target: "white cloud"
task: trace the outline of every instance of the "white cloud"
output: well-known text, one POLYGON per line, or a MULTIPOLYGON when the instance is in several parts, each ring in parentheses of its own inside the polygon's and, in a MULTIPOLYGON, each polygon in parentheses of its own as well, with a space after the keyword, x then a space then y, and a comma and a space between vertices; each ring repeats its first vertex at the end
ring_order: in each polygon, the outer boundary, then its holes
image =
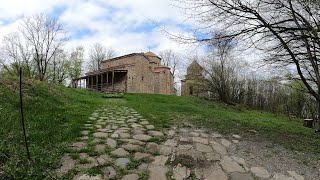
POLYGON ((23 16, 28 16, 38 12, 51 12, 55 6, 59 5, 64 0, 52 0, 48 1, 38 0, 0 0, 0 5, 1 3, 0 10, 0 19, 13 20, 14 20, 23 16))
MULTIPOLYGON (((90 47, 93 43, 98 42, 117 51, 119 55, 135 52, 144 52, 149 50, 149 46, 156 53, 165 49, 172 49, 186 57, 198 53, 202 54, 204 49, 200 48, 196 49, 194 45, 184 45, 173 41, 167 38, 165 34, 158 29, 154 27, 154 24, 165 27, 166 30, 174 34, 183 34, 193 36, 184 28, 187 26, 193 26, 194 22, 186 19, 180 10, 172 5, 173 0, 150 1, 152 0, 89 0, 91 1, 83 0, 52 0, 48 1, 38 0, 16 0, 6 1, 0 0, 0 44, 3 36, 11 32, 16 31, 19 25, 19 20, 24 16, 28 16, 39 13, 46 13, 58 16, 59 20, 72 37, 65 45, 66 50, 70 50, 79 45, 84 45, 87 54, 90 47), (57 12, 57 7, 62 9, 61 12, 57 12)), ((184 65, 190 62, 185 58, 184 65)))
POLYGON ((4 36, 12 32, 16 32, 17 31, 19 26, 20 26, 20 20, 17 20, 12 23, 6 25, 2 23, 1 25, 0 23, 0 43, 1 43, 4 36))
POLYGON ((162 33, 157 29, 150 28, 143 31, 132 31, 137 27, 141 30, 141 26, 146 24, 159 23, 160 26, 168 25, 163 23, 170 21, 170 25, 165 28, 172 33, 187 33, 177 24, 172 23, 174 22, 178 23, 183 20, 183 15, 177 12, 177 9, 170 5, 171 0, 159 1, 140 0, 136 1, 130 0, 118 1, 112 0, 110 1, 91 1, 83 3, 76 3, 73 1, 67 5, 68 7, 65 12, 61 15, 60 20, 64 23, 66 27, 74 32, 80 29, 85 29, 93 33, 89 36, 86 35, 70 41, 69 45, 81 44, 86 47, 95 42, 100 42, 108 47, 112 47, 121 54, 145 51, 149 50, 149 46, 157 44, 157 47, 151 50, 158 51, 171 48, 180 51, 184 50, 185 46, 171 41, 162 33))

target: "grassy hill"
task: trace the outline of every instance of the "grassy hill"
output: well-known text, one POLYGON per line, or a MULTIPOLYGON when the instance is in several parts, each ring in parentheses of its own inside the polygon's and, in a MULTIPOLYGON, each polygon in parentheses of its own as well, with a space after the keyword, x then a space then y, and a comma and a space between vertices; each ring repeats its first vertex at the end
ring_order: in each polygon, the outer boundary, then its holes
MULTIPOLYGON (((0 132, 0 179, 49 179, 55 168, 68 143, 73 141, 80 136, 80 132, 81 128, 90 115, 97 107, 106 103, 106 101, 101 93, 92 92, 84 90, 67 88, 63 86, 53 85, 31 80, 27 80, 23 86, 26 123, 28 137, 32 159, 30 164, 26 159, 26 155, 22 133, 19 108, 18 83, 17 79, 10 79, 6 80, 0 80, 0 121, 1 125, 0 132)), ((309 129, 303 127, 301 121, 290 121, 284 116, 269 113, 246 109, 240 106, 229 106, 221 103, 203 100, 193 97, 181 97, 161 95, 145 94, 125 94, 123 98, 127 100, 125 104, 135 109, 145 117, 158 128, 168 128, 174 124, 178 124, 182 122, 189 121, 198 126, 202 126, 224 134, 239 134, 249 139, 260 141, 265 140, 284 145, 285 147, 296 150, 307 152, 320 153, 318 146, 320 143, 320 134, 315 134, 313 130, 309 129), (248 130, 254 130, 259 133, 254 133, 248 130)))
POLYGON ((302 126, 302 120, 289 120, 286 116, 265 112, 246 109, 240 106, 232 106, 217 102, 204 100, 194 97, 184 97, 148 94, 126 94, 125 97, 129 106, 132 106, 144 116, 159 127, 168 127, 175 123, 180 124, 178 123, 188 121, 198 126, 208 128, 224 134, 239 134, 251 140, 261 141, 264 140, 283 145, 287 148, 300 151, 307 152, 320 153, 319 145, 320 143, 320 134, 316 134, 313 129, 306 128, 302 126), (256 133, 249 130, 254 130, 258 132, 256 133))
POLYGON ((20 117, 19 94, 19 85, 17 79, 9 79, 5 80, 0 80, 0 122, 1 126, 0 131, 0 179, 45 179, 49 177, 57 163, 57 161, 62 154, 68 142, 72 141, 80 135, 80 130, 91 113, 99 106, 104 104, 105 100, 100 93, 88 92, 90 91, 67 88, 63 86, 52 85, 32 80, 28 80, 23 84, 24 102, 26 125, 26 129, 31 153, 32 163, 29 163, 26 159, 26 153, 22 133, 22 129, 20 117))

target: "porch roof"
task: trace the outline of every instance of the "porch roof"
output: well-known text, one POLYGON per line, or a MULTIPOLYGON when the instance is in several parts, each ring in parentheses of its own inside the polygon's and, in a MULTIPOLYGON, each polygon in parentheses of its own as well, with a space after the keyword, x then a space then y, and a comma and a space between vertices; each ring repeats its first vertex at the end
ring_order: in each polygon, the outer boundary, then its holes
POLYGON ((85 73, 85 76, 80 77, 73 80, 87 79, 86 78, 98 75, 107 74, 105 73, 112 72, 118 73, 123 72, 127 72, 127 70, 125 69, 119 69, 110 68, 106 69, 102 69, 95 71, 85 73))

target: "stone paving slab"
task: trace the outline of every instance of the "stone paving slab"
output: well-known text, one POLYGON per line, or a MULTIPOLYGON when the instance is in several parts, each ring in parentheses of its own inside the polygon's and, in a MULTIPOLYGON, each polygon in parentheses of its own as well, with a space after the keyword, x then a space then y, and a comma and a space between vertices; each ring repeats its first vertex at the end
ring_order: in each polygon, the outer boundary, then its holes
POLYGON ((231 173, 230 175, 230 179, 233 180, 254 180, 254 179, 250 173, 242 173, 234 172, 236 173, 231 173))
POLYGON ((93 132, 93 137, 100 138, 107 138, 108 136, 108 134, 103 132, 95 132, 94 134, 93 132))
POLYGON ((212 152, 213 151, 211 147, 207 145, 199 143, 196 143, 195 146, 196 146, 196 150, 200 152, 206 152, 204 153, 212 152))
POLYGON ((76 162, 67 154, 65 154, 60 161, 61 167, 57 170, 58 176, 60 176, 68 172, 68 171, 73 169, 75 165, 76 162))
POLYGON ((133 138, 137 140, 143 141, 147 141, 151 139, 152 137, 152 136, 141 134, 137 134, 139 135, 134 135, 133 138))
POLYGON ((127 165, 130 161, 130 159, 128 158, 119 158, 117 159, 116 160, 115 165, 123 169, 125 169, 127 165))
POLYGON ((224 170, 229 173, 238 172, 245 172, 244 168, 241 166, 235 161, 230 157, 228 156, 223 156, 220 162, 221 165, 224 170))
POLYGON ((152 164, 159 165, 165 165, 167 162, 169 158, 168 156, 161 155, 159 156, 154 157, 154 162, 153 160, 152 164))
POLYGON ((269 172, 263 167, 253 167, 252 166, 251 171, 256 177, 263 178, 269 178, 271 176, 269 172))
POLYGON ((127 174, 129 175, 125 175, 121 180, 138 180, 139 179, 139 175, 135 174, 127 174))
POLYGON ((165 166, 151 166, 147 169, 150 171, 149 180, 167 180, 166 174, 169 170, 169 168, 165 166))

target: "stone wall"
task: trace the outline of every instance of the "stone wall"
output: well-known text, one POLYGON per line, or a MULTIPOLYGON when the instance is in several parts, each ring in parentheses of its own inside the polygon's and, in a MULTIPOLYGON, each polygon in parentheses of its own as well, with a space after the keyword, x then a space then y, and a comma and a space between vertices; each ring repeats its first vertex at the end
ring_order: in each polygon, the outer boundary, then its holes
POLYGON ((123 72, 119 73, 120 72, 116 72, 115 75, 114 81, 114 85, 112 85, 112 73, 109 73, 108 75, 108 84, 106 78, 107 77, 105 74, 103 77, 103 91, 114 91, 112 90, 119 92, 126 92, 127 90, 127 73, 123 72))
POLYGON ((181 96, 187 96, 189 94, 186 88, 186 81, 185 80, 181 80, 181 96))
POLYGON ((156 93, 164 94, 168 94, 175 95, 176 93, 176 91, 174 87, 174 78, 169 68, 165 67, 157 68, 157 70, 158 70, 156 74, 157 80, 158 81, 156 87, 157 91, 156 93))

